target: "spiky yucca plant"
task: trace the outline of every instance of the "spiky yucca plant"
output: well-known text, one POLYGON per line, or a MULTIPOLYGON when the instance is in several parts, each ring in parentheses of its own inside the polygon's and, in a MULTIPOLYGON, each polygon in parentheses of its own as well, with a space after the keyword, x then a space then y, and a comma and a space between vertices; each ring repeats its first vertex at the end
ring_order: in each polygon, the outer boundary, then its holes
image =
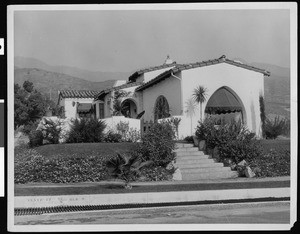
POLYGON ((120 179, 124 181, 125 182, 124 187, 126 189, 131 189, 132 187, 133 186, 129 183, 134 180, 141 175, 140 169, 153 163, 152 161, 142 161, 141 157, 137 156, 138 155, 133 155, 129 157, 125 156, 126 155, 117 154, 117 156, 107 161, 106 165, 109 173, 112 177, 120 179))

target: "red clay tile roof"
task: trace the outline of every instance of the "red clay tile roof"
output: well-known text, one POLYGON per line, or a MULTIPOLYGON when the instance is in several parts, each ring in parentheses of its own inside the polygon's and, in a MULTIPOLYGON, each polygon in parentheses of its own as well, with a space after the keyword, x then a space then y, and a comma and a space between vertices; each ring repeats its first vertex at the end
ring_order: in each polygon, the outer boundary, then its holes
POLYGON ((92 98, 99 93, 99 91, 89 90, 61 90, 60 89, 59 94, 62 98, 92 98))
POLYGON ((170 64, 165 64, 157 66, 155 66, 147 68, 141 69, 132 74, 129 78, 129 81, 135 81, 139 75, 144 74, 144 73, 153 71, 166 68, 171 67, 176 65, 176 62, 174 62, 170 64))
POLYGON ((172 73, 174 74, 183 70, 193 69, 194 68, 207 66, 221 63, 225 63, 257 72, 263 73, 266 76, 270 76, 270 72, 263 69, 258 68, 228 59, 224 55, 217 59, 216 59, 199 62, 186 64, 179 64, 177 65, 173 68, 162 73, 153 79, 136 88, 136 91, 141 91, 153 85, 158 83, 163 80, 169 77, 172 73))

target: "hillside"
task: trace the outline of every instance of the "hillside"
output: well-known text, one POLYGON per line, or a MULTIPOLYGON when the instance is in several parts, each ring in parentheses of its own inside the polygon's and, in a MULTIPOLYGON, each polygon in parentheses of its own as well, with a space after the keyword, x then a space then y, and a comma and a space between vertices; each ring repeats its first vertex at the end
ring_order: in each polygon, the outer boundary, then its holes
POLYGON ((89 81, 95 82, 99 82, 109 80, 127 80, 127 78, 132 74, 129 72, 113 72, 91 71, 68 66, 52 66, 45 63, 44 62, 34 58, 20 57, 18 56, 14 58, 14 66, 18 67, 19 68, 34 68, 44 70, 51 72, 66 74, 67 75, 76 77, 89 81))
POLYGON ((266 77, 264 81, 265 91, 266 113, 272 117, 276 115, 280 115, 281 116, 290 118, 290 69, 274 65, 267 64, 263 63, 252 63, 249 65, 265 69, 271 72, 270 77, 266 77))
POLYGON ((27 80, 33 83, 35 88, 41 92, 49 95, 53 101, 57 102, 58 98, 58 90, 68 89, 83 90, 98 90, 100 91, 109 87, 113 86, 115 80, 111 80, 100 82, 92 82, 75 77, 64 74, 59 73, 51 72, 45 70, 33 68, 15 68, 15 78, 14 82, 20 85, 22 85, 26 79, 27 80))

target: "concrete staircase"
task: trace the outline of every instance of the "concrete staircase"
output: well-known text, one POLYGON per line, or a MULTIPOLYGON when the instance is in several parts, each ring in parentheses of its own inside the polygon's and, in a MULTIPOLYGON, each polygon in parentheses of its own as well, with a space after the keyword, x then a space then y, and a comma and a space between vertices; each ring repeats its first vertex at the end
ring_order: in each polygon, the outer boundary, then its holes
POLYGON ((178 167, 180 169, 182 176, 182 180, 188 181, 189 180, 213 179, 234 178, 238 176, 237 171, 231 171, 230 167, 224 167, 223 163, 219 163, 214 160, 211 156, 205 154, 201 151, 198 150, 198 147, 194 147, 193 144, 177 143, 175 152, 176 154, 176 160, 175 167, 178 167))

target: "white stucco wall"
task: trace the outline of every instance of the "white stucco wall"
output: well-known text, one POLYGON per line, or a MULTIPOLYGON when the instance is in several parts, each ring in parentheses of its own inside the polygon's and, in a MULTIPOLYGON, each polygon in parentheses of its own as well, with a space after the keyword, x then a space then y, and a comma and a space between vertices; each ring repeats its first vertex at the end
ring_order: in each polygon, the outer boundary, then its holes
POLYGON ((76 118, 76 104, 73 107, 73 100, 76 103, 76 102, 83 103, 91 103, 93 102, 93 98, 65 98, 60 100, 60 105, 65 107, 65 117, 68 118, 76 118))
MULTIPOLYGON (((187 70, 181 72, 182 79, 183 103, 185 103, 191 97, 194 90, 197 86, 202 85, 208 90, 207 101, 203 103, 202 107, 203 117, 207 102, 213 93, 218 89, 224 86, 228 87, 236 93, 243 103, 245 110, 246 123, 249 129, 250 130, 260 136, 261 132, 260 110, 259 103, 259 94, 264 92, 264 74, 253 71, 224 63, 219 64, 187 70)), ((200 119, 199 107, 193 119, 198 120, 200 119)), ((193 121, 194 129, 197 125, 197 121, 193 121)))
POLYGON ((143 110, 145 110, 144 119, 146 121, 154 120, 154 109, 155 103, 158 97, 161 95, 165 96, 168 102, 170 110, 170 114, 173 115, 180 115, 181 113, 181 89, 180 82, 178 79, 171 77, 173 78, 166 79, 163 81, 143 91, 143 110))

